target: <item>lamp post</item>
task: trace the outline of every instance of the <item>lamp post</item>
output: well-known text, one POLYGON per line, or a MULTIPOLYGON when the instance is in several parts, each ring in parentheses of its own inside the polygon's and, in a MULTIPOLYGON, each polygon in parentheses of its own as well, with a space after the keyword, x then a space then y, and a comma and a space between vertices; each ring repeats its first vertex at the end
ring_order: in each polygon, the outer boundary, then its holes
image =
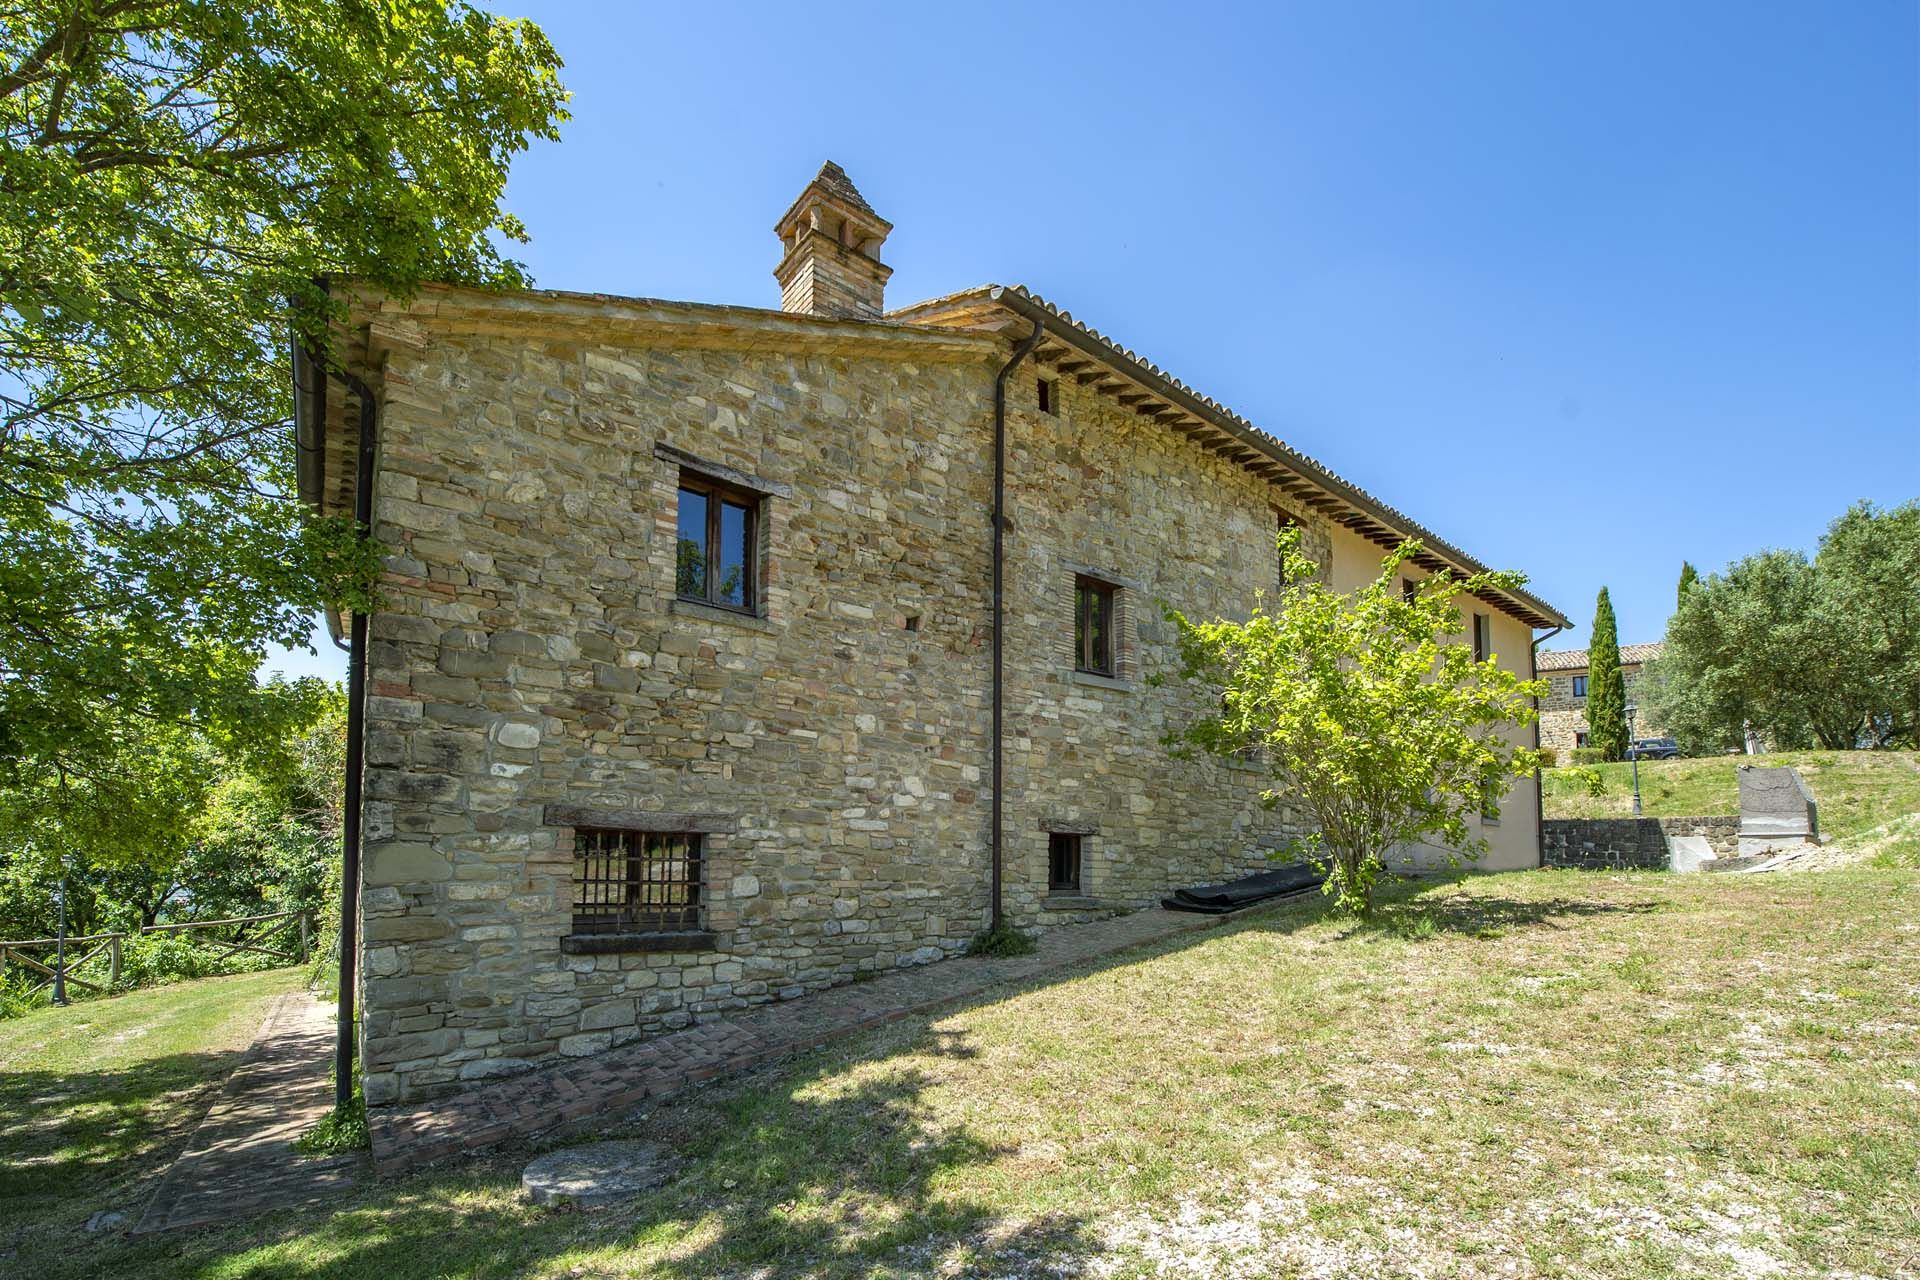
POLYGON ((1642 800, 1638 775, 1638 765, 1637 750, 1634 744, 1634 723, 1637 707, 1630 702, 1625 705, 1624 710, 1629 736, 1628 754, 1632 765, 1633 789, 1633 814, 1637 817, 1643 815, 1642 800))
POLYGON ((66 1006, 69 1002, 66 990, 65 971, 66 938, 67 926, 67 909, 65 861, 62 857, 62 873, 57 887, 58 919, 56 937, 56 951, 51 1002, 57 1006, 66 1006))

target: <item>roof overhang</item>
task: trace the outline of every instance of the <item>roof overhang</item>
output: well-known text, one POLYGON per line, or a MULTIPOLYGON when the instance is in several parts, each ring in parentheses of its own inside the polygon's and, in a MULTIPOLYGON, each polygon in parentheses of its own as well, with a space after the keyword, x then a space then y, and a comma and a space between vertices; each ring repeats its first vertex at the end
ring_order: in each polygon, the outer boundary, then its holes
MULTIPOLYGON (((997 330, 1011 316, 1043 325, 1047 335, 1033 357, 1062 375, 1110 396, 1120 405, 1267 479, 1289 502, 1304 506, 1389 550, 1414 539, 1423 545, 1414 562, 1431 573, 1450 570, 1471 576, 1489 571, 1487 566, 1408 517, 1153 365, 1022 287, 993 284, 889 313, 889 320, 997 330)), ((1560 610, 1523 589, 1476 592, 1479 598, 1535 628, 1567 628, 1573 624, 1560 610)))

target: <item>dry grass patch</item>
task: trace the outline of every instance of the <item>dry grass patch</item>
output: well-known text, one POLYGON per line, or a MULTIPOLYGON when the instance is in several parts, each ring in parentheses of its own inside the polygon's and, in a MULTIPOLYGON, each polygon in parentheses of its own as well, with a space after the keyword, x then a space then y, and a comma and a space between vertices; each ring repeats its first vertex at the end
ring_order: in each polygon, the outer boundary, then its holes
POLYGON ((217 1277, 421 1276, 874 1277, 907 1276, 1891 1276, 1910 1266, 1920 1231, 1920 1060, 1913 1009, 1920 998, 1920 874, 1854 871, 1786 877, 1671 877, 1647 874, 1517 873, 1400 890, 1373 926, 1328 921, 1310 902, 939 1018, 905 1023, 608 1128, 669 1141, 686 1160, 680 1180, 616 1212, 565 1215, 527 1209, 514 1198, 515 1161, 470 1165, 379 1187, 334 1215, 290 1214, 260 1224, 112 1259, 130 1272, 217 1277))

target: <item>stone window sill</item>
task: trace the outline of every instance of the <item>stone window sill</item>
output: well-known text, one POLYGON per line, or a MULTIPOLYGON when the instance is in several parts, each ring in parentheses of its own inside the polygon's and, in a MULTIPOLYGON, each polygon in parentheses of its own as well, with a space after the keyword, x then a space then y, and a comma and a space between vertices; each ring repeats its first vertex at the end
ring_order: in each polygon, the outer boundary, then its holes
POLYGON ((642 952, 677 952, 718 950, 719 936, 713 931, 690 931, 583 934, 566 935, 560 939, 560 949, 564 954, 591 955, 642 952))
POLYGON ((765 634, 777 633, 778 627, 769 619, 758 615, 708 604, 675 596, 670 602, 669 609, 672 614, 731 625, 765 634))
POLYGON ((1097 898, 1081 894, 1053 893, 1043 898, 1042 905, 1047 910, 1080 910, 1101 909, 1104 904, 1097 898))
POLYGON ((1070 680, 1075 684, 1129 693, 1133 688, 1132 681, 1077 669, 1070 672, 1070 680))

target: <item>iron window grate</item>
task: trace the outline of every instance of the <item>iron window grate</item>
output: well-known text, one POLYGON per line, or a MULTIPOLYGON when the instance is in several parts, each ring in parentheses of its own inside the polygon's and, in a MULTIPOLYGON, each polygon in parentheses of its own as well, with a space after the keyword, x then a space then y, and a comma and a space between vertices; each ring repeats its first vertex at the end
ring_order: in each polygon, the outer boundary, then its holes
POLYGON ((573 928, 578 935, 689 930, 699 928, 702 849, 698 834, 581 830, 575 836, 573 928))

